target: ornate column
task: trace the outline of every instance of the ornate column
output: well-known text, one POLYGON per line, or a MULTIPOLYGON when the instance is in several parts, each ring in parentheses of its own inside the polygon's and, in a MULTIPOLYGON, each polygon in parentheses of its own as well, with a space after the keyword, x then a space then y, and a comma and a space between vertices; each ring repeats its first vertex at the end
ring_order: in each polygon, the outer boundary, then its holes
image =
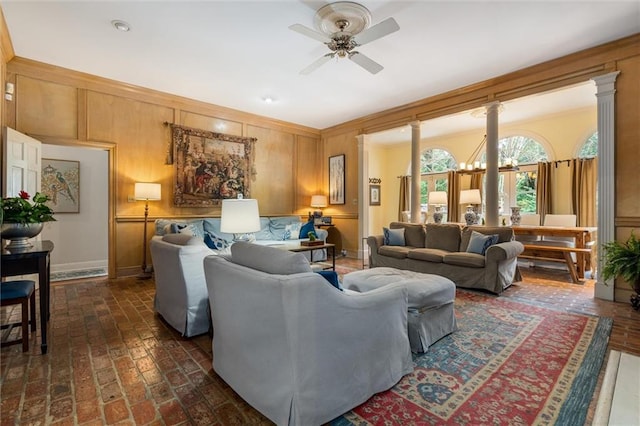
POLYGON ((485 222, 487 226, 499 226, 499 197, 498 193, 499 171, 498 120, 498 108, 501 102, 495 101, 485 105, 486 111, 486 130, 487 134, 486 143, 486 182, 484 198, 485 200, 485 222))
MULTIPOLYGON (((616 71, 591 79, 596 83, 597 111, 598 150, 598 199, 597 240, 598 246, 615 239, 615 136, 615 81, 620 71, 616 71)), ((595 297, 607 300, 614 301, 614 279, 604 282, 599 272, 602 268, 602 262, 603 256, 599 255, 597 261, 597 273, 595 289, 595 297)))
POLYGON ((420 223, 421 217, 420 192, 420 183, 421 179, 420 164, 420 121, 417 120, 410 123, 411 127, 411 177, 411 223, 420 223))

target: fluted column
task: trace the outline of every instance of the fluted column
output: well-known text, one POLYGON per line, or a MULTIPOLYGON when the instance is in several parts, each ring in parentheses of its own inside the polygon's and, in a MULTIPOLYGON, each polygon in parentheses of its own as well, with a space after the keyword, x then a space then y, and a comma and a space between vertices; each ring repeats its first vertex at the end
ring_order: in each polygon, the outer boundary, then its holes
MULTIPOLYGON (((598 197, 597 240, 599 246, 615 239, 615 157, 615 81, 620 71, 616 71, 591 79, 596 83, 597 111, 598 150, 598 197)), ((598 255, 597 260, 597 274, 595 288, 595 297, 614 301, 614 278, 605 283, 600 273, 603 266, 603 255, 598 255)))
POLYGON ((498 108, 501 102, 495 101, 485 105, 486 111, 486 130, 487 134, 486 143, 486 179, 484 199, 485 199, 485 222, 487 226, 499 226, 499 196, 498 191, 499 173, 498 118, 498 108))
POLYGON ((420 121, 414 121, 410 123, 411 127, 411 177, 411 223, 420 223, 421 217, 420 192, 421 171, 420 170, 420 121))
POLYGON ((358 208, 359 219, 358 236, 358 252, 357 256, 360 260, 366 251, 363 242, 363 238, 369 236, 369 203, 368 180, 369 173, 368 158, 368 145, 367 143, 368 135, 362 135, 356 136, 358 151, 358 177, 358 199, 360 200, 358 208))

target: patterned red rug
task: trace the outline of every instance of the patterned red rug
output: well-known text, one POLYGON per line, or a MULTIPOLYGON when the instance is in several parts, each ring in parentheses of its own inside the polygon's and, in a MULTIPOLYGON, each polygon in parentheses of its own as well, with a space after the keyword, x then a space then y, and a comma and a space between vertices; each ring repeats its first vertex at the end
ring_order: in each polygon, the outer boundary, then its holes
POLYGON ((457 291, 456 306, 459 330, 431 346, 428 352, 414 357, 415 369, 391 389, 376 395, 360 406, 330 423, 336 426, 359 425, 439 425, 450 424, 481 425, 517 424, 522 425, 542 424, 583 425, 605 354, 612 323, 612 319, 594 317, 557 311, 505 299, 462 291, 457 291))

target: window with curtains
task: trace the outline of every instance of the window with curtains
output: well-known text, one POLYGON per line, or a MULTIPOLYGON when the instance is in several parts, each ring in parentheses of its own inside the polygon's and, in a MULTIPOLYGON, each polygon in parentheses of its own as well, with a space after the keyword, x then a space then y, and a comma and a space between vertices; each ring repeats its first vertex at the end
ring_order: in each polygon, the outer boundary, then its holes
POLYGON ((598 152, 598 133, 594 132, 583 144, 580 149, 578 154, 578 158, 592 158, 597 156, 598 152))
MULTIPOLYGON (((509 215, 511 206, 521 206, 521 214, 536 214, 536 193, 537 171, 537 161, 548 161, 548 155, 542 144, 529 136, 515 135, 499 139, 499 163, 504 164, 516 160, 519 167, 518 171, 503 172, 499 174, 499 215, 509 215)), ((482 152, 479 162, 486 162, 486 152, 482 152)), ((485 188, 486 176, 483 180, 483 193, 485 188)))
POLYGON ((421 175, 420 197, 421 201, 422 211, 431 213, 435 210, 433 206, 428 206, 428 193, 435 191, 448 191, 448 186, 447 171, 457 169, 457 163, 453 156, 446 150, 435 148, 422 151, 420 159, 421 175))

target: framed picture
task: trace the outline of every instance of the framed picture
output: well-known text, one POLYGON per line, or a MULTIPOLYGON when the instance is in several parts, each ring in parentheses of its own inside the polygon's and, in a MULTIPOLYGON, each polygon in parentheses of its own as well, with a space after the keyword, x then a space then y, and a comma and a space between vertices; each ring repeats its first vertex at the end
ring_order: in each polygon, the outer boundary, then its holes
POLYGON ((41 192, 49 197, 50 200, 46 203, 55 213, 79 213, 80 178, 79 169, 79 161, 62 160, 41 158, 41 192))
POLYGON ((329 204, 335 205, 338 204, 345 204, 345 154, 329 157, 329 204))
POLYGON ((369 205, 372 206, 380 206, 381 204, 380 189, 380 185, 369 185, 369 205))

